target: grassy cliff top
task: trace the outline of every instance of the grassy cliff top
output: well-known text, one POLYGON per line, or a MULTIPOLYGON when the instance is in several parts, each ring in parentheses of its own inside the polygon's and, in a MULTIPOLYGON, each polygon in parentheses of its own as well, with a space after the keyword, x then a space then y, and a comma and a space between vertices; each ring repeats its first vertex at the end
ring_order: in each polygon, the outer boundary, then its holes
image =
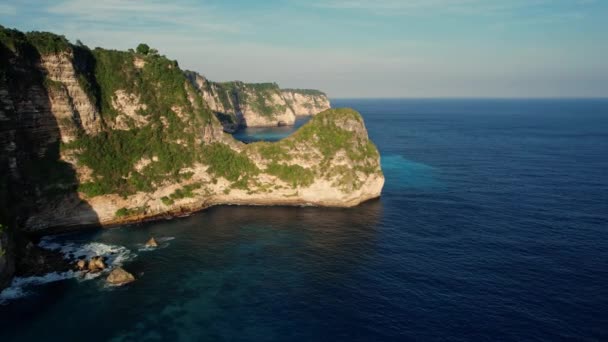
POLYGON ((313 89, 306 89, 290 88, 286 88, 284 89, 280 89, 284 92, 291 92, 300 94, 304 95, 317 96, 328 96, 323 92, 319 90, 313 89))
POLYGON ((269 175, 277 177, 292 189, 308 186, 319 180, 328 181, 346 193, 359 189, 363 186, 365 179, 374 174, 381 174, 378 150, 368 138, 362 117, 358 112, 349 108, 327 110, 318 114, 288 138, 275 142, 257 142, 241 146, 238 151, 222 143, 215 143, 205 146, 202 153, 203 162, 209 166, 209 172, 216 176, 225 178, 232 184, 227 191, 233 188, 254 192, 267 186, 259 180, 269 175))
POLYGON ((48 32, 43 32, 35 31, 24 33, 14 29, 6 28, 0 25, 0 43, 4 45, 16 54, 31 54, 36 52, 40 54, 56 53, 71 50, 71 45, 67 39, 64 36, 55 34, 48 32), (32 46, 37 51, 32 51, 32 46))

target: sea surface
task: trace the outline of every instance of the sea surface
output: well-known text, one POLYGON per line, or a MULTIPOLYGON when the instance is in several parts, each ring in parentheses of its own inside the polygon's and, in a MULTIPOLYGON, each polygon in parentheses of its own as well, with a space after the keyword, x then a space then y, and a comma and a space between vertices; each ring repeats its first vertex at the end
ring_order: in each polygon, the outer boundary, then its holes
POLYGON ((258 141, 276 141, 284 138, 292 133, 304 124, 310 120, 311 116, 298 116, 293 126, 269 127, 249 127, 239 130, 233 134, 235 138, 246 143, 258 141))
MULTIPOLYGON (((363 114, 370 135, 381 151, 386 184, 381 198, 350 209, 219 206, 185 218, 43 239, 42 244, 76 254, 104 254, 136 275, 138 281, 121 288, 106 287, 102 277, 87 280, 73 274, 56 274, 41 278, 20 279, 0 296, 0 341, 125 341, 129 340, 210 341, 558 341, 563 340, 608 341, 608 100, 344 100, 332 100, 334 107, 352 106, 363 114), (159 249, 146 249, 142 245, 151 235, 161 240, 159 249)), ((291 132, 290 127, 238 133, 243 140, 277 140, 291 132)))

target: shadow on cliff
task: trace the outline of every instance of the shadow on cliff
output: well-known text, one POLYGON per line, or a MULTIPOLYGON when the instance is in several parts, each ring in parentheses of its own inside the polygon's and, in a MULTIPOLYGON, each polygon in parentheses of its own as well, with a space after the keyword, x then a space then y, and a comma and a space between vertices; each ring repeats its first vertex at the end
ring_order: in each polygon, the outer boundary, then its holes
MULTIPOLYGON (((15 247, 13 250, 17 266, 16 274, 38 274, 54 267, 47 262, 40 262, 40 257, 48 259, 41 250, 30 243, 31 239, 41 233, 53 232, 62 229, 68 215, 77 215, 86 219, 88 225, 99 225, 98 216, 89 204, 78 196, 78 177, 72 165, 62 160, 60 153, 62 137, 59 123, 52 111, 50 92, 54 92, 67 94, 63 84, 48 79, 40 65, 41 57, 37 49, 28 42, 24 35, 14 34, 12 49, 0 42, 1 79, 0 88, 2 95, 0 100, 6 119, 2 124, 0 132, 4 148, 0 151, 2 166, 2 176, 9 180, 6 189, 2 189, 7 200, 7 207, 5 220, 11 228, 15 247)), ((75 113, 72 121, 79 121, 79 114, 75 113)))

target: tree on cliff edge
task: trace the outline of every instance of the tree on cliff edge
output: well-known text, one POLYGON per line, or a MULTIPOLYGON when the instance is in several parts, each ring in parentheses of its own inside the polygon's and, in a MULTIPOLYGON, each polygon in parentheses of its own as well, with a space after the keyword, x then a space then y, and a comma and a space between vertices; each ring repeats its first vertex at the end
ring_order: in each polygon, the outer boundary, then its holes
POLYGON ((143 54, 146 55, 150 52, 150 47, 146 44, 142 43, 138 45, 136 49, 137 53, 143 54))

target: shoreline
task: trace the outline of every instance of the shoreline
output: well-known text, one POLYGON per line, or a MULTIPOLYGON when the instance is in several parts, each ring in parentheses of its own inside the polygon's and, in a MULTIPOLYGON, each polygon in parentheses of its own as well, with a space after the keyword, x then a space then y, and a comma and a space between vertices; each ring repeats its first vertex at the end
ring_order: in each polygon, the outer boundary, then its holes
POLYGON ((41 239, 46 236, 50 236, 73 233, 90 230, 105 229, 111 229, 123 226, 132 226, 145 223, 166 220, 172 220, 190 216, 207 210, 211 208, 223 206, 230 207, 234 206, 251 207, 307 207, 337 209, 352 209, 363 203, 376 200, 380 200, 381 195, 377 196, 364 199, 353 205, 342 205, 313 203, 302 201, 285 201, 282 203, 262 203, 263 201, 256 203, 246 203, 242 201, 208 203, 195 209, 194 205, 190 210, 182 210, 187 207, 182 207, 181 210, 173 210, 162 213, 156 213, 149 215, 137 215, 125 217, 120 220, 111 221, 106 223, 92 224, 85 224, 66 226, 56 226, 34 231, 27 231, 23 233, 37 243, 41 239))

